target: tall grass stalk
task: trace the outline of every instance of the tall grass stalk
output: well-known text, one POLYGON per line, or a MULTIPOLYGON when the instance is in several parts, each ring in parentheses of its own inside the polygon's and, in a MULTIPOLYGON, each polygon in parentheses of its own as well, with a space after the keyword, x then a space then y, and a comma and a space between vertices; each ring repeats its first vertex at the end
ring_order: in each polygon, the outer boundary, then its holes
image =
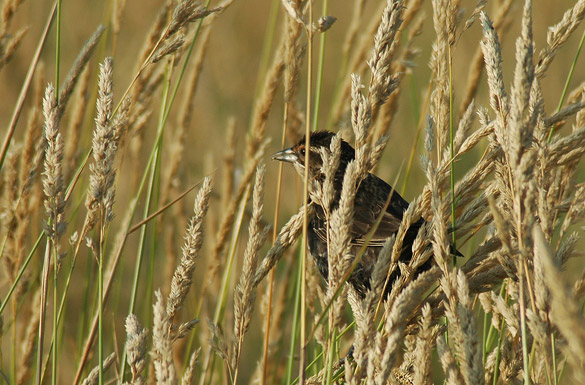
MULTIPOLYGON (((299 369, 299 376, 301 385, 305 385, 305 370, 306 350, 307 346, 306 339, 306 324, 307 320, 306 311, 306 276, 308 248, 307 240, 308 226, 309 220, 307 212, 308 204, 308 189, 309 183, 308 179, 309 173, 305 171, 304 175, 303 198, 303 202, 305 209, 303 221, 301 269, 301 280, 300 301, 301 305, 300 318, 300 333, 299 346, 300 350, 299 369)), ((306 106, 305 143, 305 148, 310 149, 311 118, 313 77, 313 32, 312 28, 313 22, 313 1, 309 0, 308 11, 308 25, 306 29, 308 45, 307 52, 307 83, 306 106)), ((310 151, 306 151, 305 160, 305 169, 308 170, 308 165, 310 161, 310 151)))
MULTIPOLYGON (((451 209, 452 245, 455 250, 457 249, 456 236, 456 216, 455 209, 456 205, 455 184, 455 169, 454 138, 455 136, 453 102, 454 102, 453 87, 453 76, 452 69, 453 65, 452 60, 452 47, 450 44, 447 49, 448 55, 449 87, 449 140, 450 162, 450 177, 451 199, 451 209)), ((454 255, 453 260, 453 264, 456 265, 456 258, 454 255)))
MULTIPOLYGON (((323 75, 325 64, 325 55, 326 43, 327 31, 320 32, 319 41, 319 53, 317 65, 315 84, 315 95, 313 101, 314 106, 312 114, 312 131, 318 130, 319 112, 320 107, 321 103, 321 96, 323 79, 323 75)), ((324 18, 327 14, 328 0, 322 0, 322 9, 321 11, 324 18)))
MULTIPOLYGON (((157 136, 152 150, 150 154, 147 166, 145 170, 149 170, 153 166, 150 179, 144 218, 149 216, 151 199, 154 188, 154 175, 156 175, 156 170, 160 168, 160 153, 162 145, 162 140, 165 128, 179 88, 187 67, 187 65, 192 54, 194 45, 200 32, 202 24, 202 20, 198 22, 195 34, 188 48, 174 87, 171 89, 170 81, 173 64, 169 65, 165 90, 163 94, 163 98, 164 102, 162 106, 158 128, 157 136), (155 165, 159 166, 157 169, 155 165)), ((133 314, 135 305, 141 267, 142 253, 146 240, 146 226, 141 228, 140 241, 141 246, 139 250, 134 272, 133 286, 129 311, 129 314, 133 314)), ((122 353, 121 374, 121 378, 124 378, 126 362, 125 360, 126 352, 122 353)), ((145 172, 142 179, 135 200, 141 195, 147 173, 145 172)), ((128 93, 132 85, 132 83, 125 92, 128 93)), ((149 57, 153 55, 155 50, 153 49, 149 57)))
MULTIPOLYGON (((300 309, 302 305, 301 300, 302 271, 303 265, 302 261, 299 261, 297 271, 295 282, 294 309, 293 313, 292 326, 288 356, 286 376, 286 384, 292 384, 294 367, 294 362, 296 342, 299 338, 298 334, 300 327, 300 309)), ((302 250, 299 250, 299 255, 302 255, 302 250)), ((300 378, 300 376, 296 379, 300 378)))
POLYGON ((0 172, 4 165, 5 158, 12 140, 13 135, 21 113, 24 106, 25 100, 32 82, 39 61, 50 31, 50 28, 57 12, 57 5, 60 0, 56 0, 47 20, 43 33, 39 41, 32 59, 24 82, 21 88, 16 105, 11 118, 0 153, 0 172))
MULTIPOLYGON (((263 351, 262 362, 262 370, 261 383, 262 385, 266 384, 267 371, 268 365, 268 353, 270 338, 270 333, 272 310, 272 305, 275 269, 273 267, 270 272, 268 288, 267 310, 265 327, 263 351)), ((273 222, 272 242, 275 243, 278 235, 278 229, 280 206, 280 200, 282 189, 283 164, 281 162, 278 167, 278 174, 276 187, 275 212, 273 222)), ((288 117, 288 103, 284 103, 283 120, 281 139, 281 147, 284 149, 286 137, 288 117)))
MULTIPOLYGON (((53 385, 57 384, 58 374, 57 372, 59 359, 58 352, 59 341, 58 340, 58 311, 57 307, 58 289, 58 282, 57 278, 58 274, 58 257, 57 247, 53 244, 54 261, 53 266, 53 305, 52 348, 52 363, 51 382, 53 385)), ((55 96, 57 105, 59 105, 60 66, 61 58, 61 0, 57 0, 56 30, 55 59, 55 96)))
MULTIPOLYGON (((144 219, 150 216, 154 193, 156 185, 156 176, 160 167, 159 159, 162 146, 162 141, 165 125, 164 126, 165 109, 170 87, 170 84, 167 80, 163 92, 163 101, 159 117, 159 122, 156 139, 149 159, 148 166, 142 179, 143 183, 147 174, 149 175, 143 214, 144 219)), ((139 284, 145 250, 147 239, 147 233, 148 227, 146 222, 140 229, 138 252, 134 270, 133 281, 128 312, 128 314, 134 314, 135 310, 139 284)), ((124 351, 122 355, 122 359, 121 378, 124 378, 126 362, 126 352, 124 351)), ((173 69, 170 64, 166 75, 168 80, 170 77, 169 72, 173 69)), ((134 199, 139 199, 139 194, 134 199)), ((139 191, 143 190, 140 187, 139 191)))

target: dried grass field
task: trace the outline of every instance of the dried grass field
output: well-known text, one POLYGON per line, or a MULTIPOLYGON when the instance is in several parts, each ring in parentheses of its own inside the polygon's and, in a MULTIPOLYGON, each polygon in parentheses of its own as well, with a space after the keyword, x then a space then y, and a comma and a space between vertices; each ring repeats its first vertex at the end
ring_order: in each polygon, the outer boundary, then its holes
POLYGON ((0 381, 9 384, 438 384, 585 384, 585 223, 585 62, 581 50, 585 37, 585 1, 329 0, 136 0, 74 1, 4 0, 0 6, 0 306, 0 381), (410 202, 393 235, 383 240, 364 294, 345 281, 366 262, 351 247, 356 193, 369 172, 377 174, 410 202), (272 160, 271 155, 319 129, 337 133, 328 148, 320 148, 322 189, 288 165, 272 160), (323 280, 307 249, 307 232, 318 202, 326 202, 328 278, 323 280), (339 163, 341 137, 357 149, 336 195, 331 188, 339 163), (424 218, 414 240, 405 240, 409 227, 424 218), (412 259, 399 259, 404 243, 412 242, 412 259), (453 245, 466 257, 453 258, 453 245), (429 260, 431 269, 416 271, 429 260))

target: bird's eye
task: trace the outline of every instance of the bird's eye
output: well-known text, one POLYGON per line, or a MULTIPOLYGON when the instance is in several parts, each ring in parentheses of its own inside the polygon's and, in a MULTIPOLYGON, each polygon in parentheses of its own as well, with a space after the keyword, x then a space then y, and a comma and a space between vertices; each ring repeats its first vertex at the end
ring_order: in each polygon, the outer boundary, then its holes
POLYGON ((300 151, 302 156, 306 155, 305 154, 305 148, 302 148, 300 151))

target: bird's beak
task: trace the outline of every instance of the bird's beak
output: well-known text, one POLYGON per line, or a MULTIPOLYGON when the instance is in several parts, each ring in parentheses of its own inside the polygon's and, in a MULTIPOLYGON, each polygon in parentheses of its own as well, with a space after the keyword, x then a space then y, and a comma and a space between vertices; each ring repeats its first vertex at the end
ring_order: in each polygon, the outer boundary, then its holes
POLYGON ((283 150, 272 155, 272 159, 286 162, 293 163, 297 160, 297 156, 296 154, 291 147, 283 150))

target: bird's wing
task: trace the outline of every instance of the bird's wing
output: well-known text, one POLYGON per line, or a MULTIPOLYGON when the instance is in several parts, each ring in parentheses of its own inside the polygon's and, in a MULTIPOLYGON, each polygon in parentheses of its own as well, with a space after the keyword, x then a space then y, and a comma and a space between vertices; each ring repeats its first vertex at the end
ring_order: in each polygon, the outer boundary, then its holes
POLYGON ((396 213, 389 209, 382 213, 383 205, 377 211, 372 210, 356 209, 354 215, 351 234, 353 244, 360 246, 364 245, 370 233, 375 226, 378 219, 381 215, 380 221, 376 229, 372 235, 368 243, 369 246, 383 246, 387 239, 398 231, 402 218, 402 212, 396 213))
MULTIPOLYGON (((376 231, 368 243, 368 246, 383 246, 387 238, 394 234, 397 231, 401 221, 395 217, 387 213, 385 213, 376 231)), ((373 223, 368 221, 362 215, 358 214, 354 216, 350 232, 351 244, 357 246, 363 246, 366 240, 368 232, 373 228, 373 223)), ((322 224, 313 226, 313 231, 321 241, 327 243, 327 237, 325 221, 322 221, 322 224)))
MULTIPOLYGON (((354 205, 354 213, 350 231, 351 241, 352 245, 360 247, 365 244, 369 233, 375 225, 377 220, 381 217, 380 222, 367 244, 369 246, 375 246, 379 247, 383 246, 387 239, 398 231, 404 212, 408 207, 409 203, 405 200, 386 183, 371 173, 367 178, 360 186, 356 195, 354 205), (392 193, 390 202, 386 208, 386 201, 390 193, 392 193)), ((321 210, 316 216, 312 224, 313 230, 319 239, 324 242, 327 242, 327 233, 325 217, 323 210, 319 207, 321 210)), ((413 230, 417 233, 419 226, 412 224, 408 231, 413 230)))
POLYGON ((365 244, 369 235, 379 218, 380 220, 378 226, 367 243, 370 246, 383 246, 387 239, 398 231, 404 212, 408 207, 408 202, 401 197, 398 192, 394 191, 390 186, 374 175, 370 174, 362 184, 358 190, 354 207, 354 215, 352 229, 352 243, 357 246, 361 246, 365 244), (389 194, 391 194, 389 205, 386 205, 389 194))

